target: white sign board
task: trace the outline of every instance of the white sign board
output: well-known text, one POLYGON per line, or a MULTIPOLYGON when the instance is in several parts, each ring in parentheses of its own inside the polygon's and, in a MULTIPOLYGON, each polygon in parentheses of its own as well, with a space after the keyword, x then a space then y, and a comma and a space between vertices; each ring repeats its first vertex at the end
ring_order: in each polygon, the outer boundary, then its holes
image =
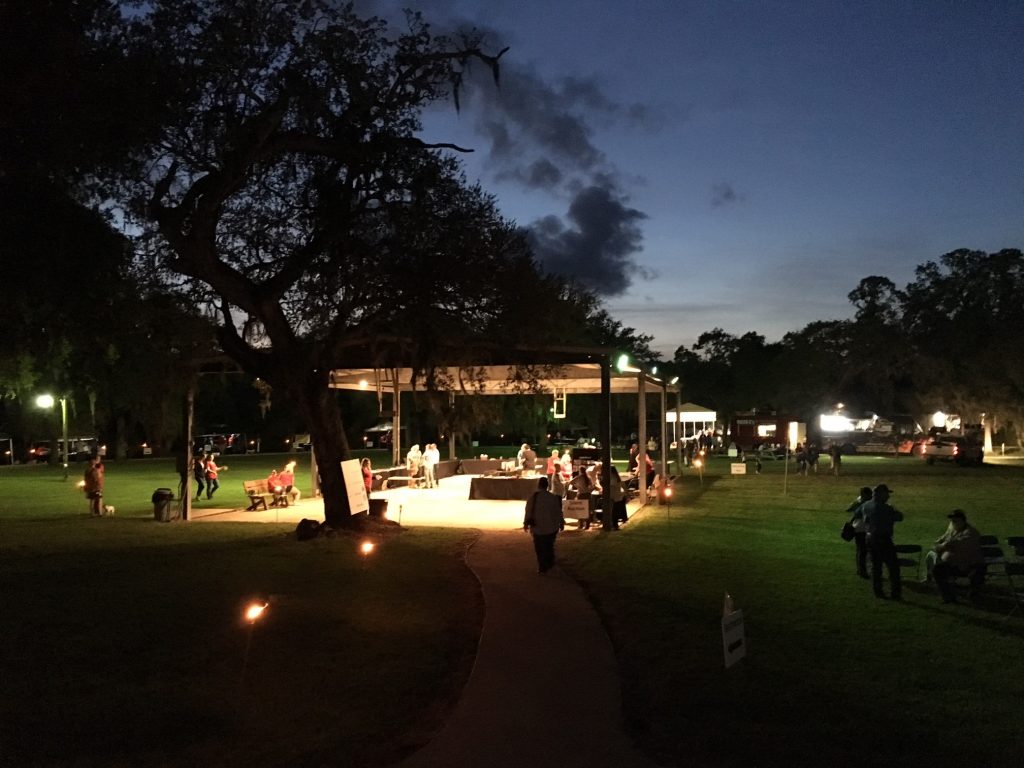
POLYGON ((581 500, 564 500, 562 505, 563 517, 581 520, 585 520, 589 518, 589 501, 585 499, 581 500))
POLYGON ((747 466, 745 462, 735 462, 730 465, 732 475, 745 475, 747 472, 747 466))
POLYGON ((369 511, 369 501, 361 470, 359 459, 353 459, 340 462, 348 499, 350 511, 353 514, 369 511))
POLYGON ((738 661, 745 657, 746 646, 745 641, 743 616, 741 610, 736 610, 722 618, 722 632, 725 668, 729 668, 738 661))

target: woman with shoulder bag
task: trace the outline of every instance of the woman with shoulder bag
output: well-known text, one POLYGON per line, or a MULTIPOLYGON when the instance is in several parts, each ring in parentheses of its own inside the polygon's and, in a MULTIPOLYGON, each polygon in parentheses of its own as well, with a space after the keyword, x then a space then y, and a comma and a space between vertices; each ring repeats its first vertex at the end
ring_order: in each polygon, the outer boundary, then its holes
POLYGON ((873 494, 871 487, 862 487, 859 496, 847 509, 847 513, 854 513, 849 523, 854 532, 856 572, 862 578, 870 578, 867 569, 867 520, 860 512, 861 506, 872 498, 873 494))

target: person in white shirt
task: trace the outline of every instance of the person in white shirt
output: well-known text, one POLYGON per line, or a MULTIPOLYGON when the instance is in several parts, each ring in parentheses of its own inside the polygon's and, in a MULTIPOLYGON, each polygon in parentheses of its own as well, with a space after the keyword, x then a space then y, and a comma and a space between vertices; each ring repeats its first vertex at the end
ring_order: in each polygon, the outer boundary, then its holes
POLYGON ((440 454, 436 444, 430 443, 426 447, 423 453, 423 464, 426 483, 426 488, 437 488, 437 483, 435 469, 436 464, 440 461, 440 454))

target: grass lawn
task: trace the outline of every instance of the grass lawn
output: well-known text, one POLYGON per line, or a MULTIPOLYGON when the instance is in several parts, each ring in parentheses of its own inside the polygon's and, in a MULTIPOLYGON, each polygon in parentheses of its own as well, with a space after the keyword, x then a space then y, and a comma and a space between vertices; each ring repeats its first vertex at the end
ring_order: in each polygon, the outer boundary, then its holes
MULTIPOLYGON (((461 561, 468 532, 422 529, 384 537, 370 559, 363 561, 351 536, 296 542, 289 526, 220 523, 166 524, 152 522, 151 491, 176 482, 171 461, 109 463, 106 502, 117 507, 116 518, 91 519, 81 492, 57 469, 19 466, 0 471, 0 649, 0 762, 4 765, 370 765, 387 763, 418 745, 437 725, 465 682, 476 644, 483 610, 477 582, 461 561), (240 617, 249 597, 271 596, 266 618, 253 627, 244 678, 242 672, 250 630, 240 617)), ((263 476, 286 457, 232 457, 217 502, 244 505, 240 480, 263 476)))
POLYGON ((1002 621, 1013 605, 992 586, 981 605, 942 605, 934 589, 906 584, 903 603, 875 600, 869 582, 855 577, 853 545, 838 538, 845 510, 861 486, 886 482, 894 491, 892 502, 907 518, 896 526, 896 542, 928 545, 945 529, 947 512, 961 506, 983 534, 1024 535, 1024 516, 1020 503, 1024 471, 1011 467, 926 466, 918 460, 857 457, 843 460, 843 477, 837 480, 823 470, 816 476, 789 478, 787 495, 783 495, 782 462, 766 462, 764 474, 732 477, 725 459, 712 460, 702 483, 687 470, 669 517, 665 507, 650 507, 620 534, 565 538, 560 546, 568 568, 582 581, 610 630, 621 666, 626 714, 631 730, 646 750, 669 765, 724 766, 1004 765, 1018 763, 1022 728, 1024 617, 1002 621), (744 614, 749 656, 730 670, 724 670, 720 622, 726 590, 744 614))

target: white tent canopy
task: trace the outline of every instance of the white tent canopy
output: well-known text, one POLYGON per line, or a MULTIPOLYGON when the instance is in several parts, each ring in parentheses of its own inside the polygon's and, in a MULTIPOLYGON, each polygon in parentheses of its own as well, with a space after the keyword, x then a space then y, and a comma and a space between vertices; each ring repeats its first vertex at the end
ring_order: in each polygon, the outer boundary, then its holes
POLYGON ((693 403, 684 403, 665 413, 666 422, 673 424, 673 439, 678 440, 680 436, 684 439, 692 437, 702 430, 714 429, 717 415, 715 411, 693 403))

